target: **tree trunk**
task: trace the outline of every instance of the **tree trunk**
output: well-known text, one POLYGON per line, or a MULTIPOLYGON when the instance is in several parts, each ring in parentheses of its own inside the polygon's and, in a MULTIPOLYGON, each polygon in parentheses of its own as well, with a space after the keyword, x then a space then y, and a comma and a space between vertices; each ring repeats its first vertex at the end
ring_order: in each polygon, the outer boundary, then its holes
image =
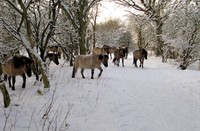
POLYGON ((162 56, 162 62, 166 61, 165 60, 163 48, 164 42, 162 38, 162 30, 163 22, 159 20, 157 20, 156 23, 157 28, 156 29, 157 45, 156 52, 156 56, 162 56))
POLYGON ((84 36, 85 31, 84 34, 82 31, 82 34, 79 40, 80 51, 80 55, 81 54, 85 55, 86 53, 85 40, 85 34, 84 36))
POLYGON ((86 54, 86 46, 85 48, 86 40, 86 24, 83 20, 84 17, 82 15, 78 16, 80 17, 79 20, 80 25, 79 32, 79 38, 80 36, 79 40, 80 54, 86 54))
POLYGON ((42 62, 40 61, 38 61, 39 69, 41 69, 42 79, 44 87, 45 88, 49 88, 50 87, 50 83, 48 78, 47 75, 47 71, 46 73, 44 69, 46 68, 42 65, 42 62))
MULTIPOLYGON (((23 16, 25 20, 24 24, 26 28, 28 40, 29 44, 30 42, 30 47, 27 47, 25 46, 29 51, 32 55, 35 61, 37 61, 38 64, 40 69, 41 69, 42 76, 44 87, 44 88, 48 88, 50 87, 49 82, 47 75, 44 70, 45 69, 42 62, 42 58, 41 60, 40 58, 36 56, 38 54, 35 54, 36 50, 36 44, 33 38, 34 38, 33 36, 33 32, 31 26, 31 22, 28 15, 28 12, 22 0, 18 0, 19 4, 23 11, 23 16)), ((22 39, 23 43, 27 43, 28 42, 24 41, 25 38, 24 37, 20 35, 20 36, 22 39)))
POLYGON ((1 78, 1 76, 3 73, 2 67, 2 63, 0 61, 0 89, 3 95, 4 103, 4 107, 7 108, 10 104, 10 97, 5 85, 5 84, 1 78))
POLYGON ((4 107, 7 108, 10 104, 10 97, 5 85, 5 82, 4 84, 2 80, 0 83, 0 89, 3 95, 4 103, 4 107))

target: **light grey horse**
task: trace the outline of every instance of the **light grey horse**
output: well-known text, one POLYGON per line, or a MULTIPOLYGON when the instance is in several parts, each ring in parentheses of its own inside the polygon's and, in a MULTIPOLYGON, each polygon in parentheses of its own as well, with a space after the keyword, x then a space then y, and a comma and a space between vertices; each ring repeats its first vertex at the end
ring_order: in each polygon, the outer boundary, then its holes
POLYGON ((75 73, 76 75, 77 70, 80 66, 81 70, 82 79, 83 78, 85 78, 84 73, 83 75, 84 69, 91 69, 91 79, 93 79, 94 71, 95 68, 98 68, 100 70, 100 74, 99 72, 98 77, 100 77, 103 71, 102 66, 101 68, 101 64, 102 62, 104 66, 107 67, 108 67, 108 55, 102 54, 98 55, 93 54, 89 55, 80 55, 75 58, 73 69, 72 76, 72 78, 75 78, 75 73))

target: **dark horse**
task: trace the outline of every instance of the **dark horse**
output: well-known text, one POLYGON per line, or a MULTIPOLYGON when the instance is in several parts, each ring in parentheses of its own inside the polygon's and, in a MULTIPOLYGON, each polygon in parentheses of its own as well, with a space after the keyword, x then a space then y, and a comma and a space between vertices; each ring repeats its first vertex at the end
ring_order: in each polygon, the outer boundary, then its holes
POLYGON ((59 65, 59 61, 58 58, 59 58, 58 54, 54 53, 49 53, 51 52, 47 53, 46 57, 45 58, 46 61, 48 58, 48 66, 52 60, 56 65, 59 65))
POLYGON ((120 48, 118 49, 114 49, 114 56, 113 63, 118 66, 119 66, 120 59, 122 59, 122 65, 124 68, 124 58, 126 54, 126 50, 124 48, 120 48))
POLYGON ((60 60, 62 51, 60 47, 56 45, 52 46, 49 46, 47 50, 48 54, 49 53, 57 54, 58 57, 60 60))
POLYGON ((32 73, 31 72, 31 67, 33 62, 32 59, 29 58, 25 56, 21 55, 16 55, 14 56, 9 58, 4 62, 6 63, 2 63, 2 68, 4 76, 5 76, 5 80, 6 80, 8 75, 9 87, 11 87, 13 91, 14 89, 15 91, 15 84, 16 78, 14 78, 18 75, 22 76, 23 77, 23 81, 22 88, 25 88, 26 84, 26 75, 25 75, 26 73, 28 77, 31 77, 32 73), (12 86, 11 83, 11 77, 12 79, 12 86))
POLYGON ((140 50, 135 50, 133 53, 133 65, 134 63, 136 68, 137 66, 138 68, 137 63, 138 58, 140 61, 140 66, 138 66, 143 68, 144 59, 147 59, 147 55, 148 55, 147 51, 143 48, 138 49, 140 50))
MULTIPOLYGON (((59 65, 59 59, 58 61, 59 57, 57 53, 50 52, 48 53, 47 51, 46 57, 45 55, 44 61, 46 61, 44 64, 44 66, 47 72, 48 72, 49 66, 52 60, 56 65, 59 65)), ((37 62, 35 61, 33 61, 32 68, 31 66, 34 75, 36 76, 36 80, 38 81, 41 74, 41 71, 39 67, 37 62)), ((40 81, 42 80, 41 78, 40 81)))

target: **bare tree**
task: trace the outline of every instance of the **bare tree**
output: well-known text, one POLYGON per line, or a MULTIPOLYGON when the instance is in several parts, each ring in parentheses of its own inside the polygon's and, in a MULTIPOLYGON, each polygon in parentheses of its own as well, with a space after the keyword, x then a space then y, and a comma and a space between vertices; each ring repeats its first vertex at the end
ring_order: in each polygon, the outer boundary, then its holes
POLYGON ((96 31, 96 46, 99 46, 106 45, 115 47, 126 46, 128 47, 133 44, 132 36, 131 33, 126 27, 119 19, 111 19, 102 23, 97 24, 96 31))
POLYGON ((0 91, 2 92, 3 96, 4 100, 3 98, 4 102, 4 106, 5 108, 9 106, 10 104, 10 97, 5 85, 5 83, 3 81, 1 76, 3 72, 2 68, 2 64, 0 60, 0 91))
POLYGON ((61 2, 61 6, 63 11, 65 12, 67 16, 74 28, 78 33, 79 37, 78 36, 79 42, 79 50, 80 54, 86 54, 86 46, 85 48, 86 42, 86 34, 89 21, 88 17, 90 9, 98 2, 101 0, 71 0, 69 1, 61 2))
POLYGON ((47 1, 43 1, 44 3, 43 3, 39 1, 34 1, 12 0, 14 1, 9 0, 5 0, 4 5, 8 6, 5 8, 11 8, 14 13, 13 13, 8 16, 13 16, 17 15, 16 19, 10 20, 8 22, 6 15, 5 17, 1 17, 2 26, 7 30, 12 37, 19 41, 20 45, 21 45, 27 50, 30 55, 38 64, 42 74, 43 83, 45 88, 49 88, 49 81, 46 74, 44 66, 44 61, 45 63, 44 57, 45 51, 50 39, 54 34, 55 30, 55 26, 57 18, 58 9, 60 2, 60 0, 52 0, 48 1, 50 3, 48 4, 46 3, 47 1), (50 10, 44 10, 46 9, 43 5, 47 5, 50 6, 46 8, 50 10), (38 54, 38 47, 40 50, 40 57, 38 54))
POLYGON ((96 3, 94 7, 94 9, 93 7, 90 13, 90 18, 89 16, 90 20, 91 26, 92 27, 91 36, 88 37, 91 38, 92 38, 92 48, 95 48, 96 38, 96 34, 95 36, 96 32, 97 18, 98 17, 99 9, 99 3, 96 3))
POLYGON ((162 60, 164 63, 164 52, 163 48, 164 46, 164 42, 162 38, 162 34, 163 32, 162 28, 164 23, 167 19, 168 18, 170 13, 175 9, 180 1, 166 0, 115 0, 116 2, 116 3, 133 8, 138 11, 142 12, 147 16, 148 16, 150 21, 154 22, 156 33, 157 42, 156 43, 156 55, 160 55, 162 56, 162 60))
POLYGON ((6 108, 10 105, 10 97, 5 85, 5 83, 3 83, 3 82, 0 77, 0 89, 3 95, 4 105, 5 109, 6 108))
POLYGON ((199 54, 200 48, 200 36, 199 38, 200 32, 200 18, 200 12, 199 14, 200 9, 194 2, 190 1, 188 1, 188 2, 181 5, 169 18, 166 22, 164 26, 165 31, 163 35, 164 40, 168 43, 170 43, 170 46, 174 48, 179 51, 179 56, 178 60, 180 63, 179 67, 182 69, 186 69, 188 66, 196 61, 200 58, 200 52, 199 54))
POLYGON ((137 48, 141 47, 145 47, 146 43, 149 43, 148 46, 151 44, 152 46, 155 42, 155 37, 156 37, 154 28, 153 27, 150 23, 150 21, 145 17, 147 16, 141 15, 135 15, 133 14, 129 16, 129 19, 128 26, 131 30, 134 35, 135 43, 136 43, 138 44, 134 46, 137 46, 137 48))

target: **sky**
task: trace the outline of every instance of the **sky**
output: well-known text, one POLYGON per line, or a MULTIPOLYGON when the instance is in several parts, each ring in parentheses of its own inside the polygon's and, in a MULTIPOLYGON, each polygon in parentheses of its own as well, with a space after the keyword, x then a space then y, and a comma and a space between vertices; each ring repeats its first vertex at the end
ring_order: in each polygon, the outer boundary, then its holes
POLYGON ((16 90, 14 91, 8 88, 8 83, 5 82, 11 98, 11 103, 9 107, 5 109, 3 106, 3 98, 0 92, 0 129, 7 131, 54 131, 52 130, 61 131, 200 131, 200 125, 200 70, 197 65, 200 63, 195 64, 184 71, 177 68, 178 65, 172 60, 168 60, 168 63, 162 63, 160 57, 156 57, 149 54, 148 59, 144 61, 144 69, 134 67, 132 63, 133 57, 131 52, 126 60, 123 68, 120 64, 119 68, 113 64, 111 59, 109 59, 109 67, 103 67, 103 72, 100 78, 97 77, 99 70, 95 68, 94 75, 94 79, 90 79, 91 74, 90 70, 85 70, 84 74, 86 78, 84 80, 81 76, 80 69, 78 71, 75 78, 71 78, 72 70, 68 63, 61 59, 59 59, 60 63, 58 66, 53 63, 50 64, 49 77, 51 87, 42 95, 37 94, 37 90, 43 86, 41 82, 35 82, 35 76, 27 78, 26 89, 21 88, 22 82, 22 78, 18 76, 16 79, 16 90))
POLYGON ((109 20, 111 18, 118 18, 122 20, 122 21, 125 20, 126 20, 127 13, 128 14, 129 14, 126 10, 126 8, 118 5, 118 4, 113 3, 115 2, 102 1, 101 4, 102 4, 99 9, 100 11, 99 17, 98 17, 97 21, 100 22, 107 20, 109 20))

